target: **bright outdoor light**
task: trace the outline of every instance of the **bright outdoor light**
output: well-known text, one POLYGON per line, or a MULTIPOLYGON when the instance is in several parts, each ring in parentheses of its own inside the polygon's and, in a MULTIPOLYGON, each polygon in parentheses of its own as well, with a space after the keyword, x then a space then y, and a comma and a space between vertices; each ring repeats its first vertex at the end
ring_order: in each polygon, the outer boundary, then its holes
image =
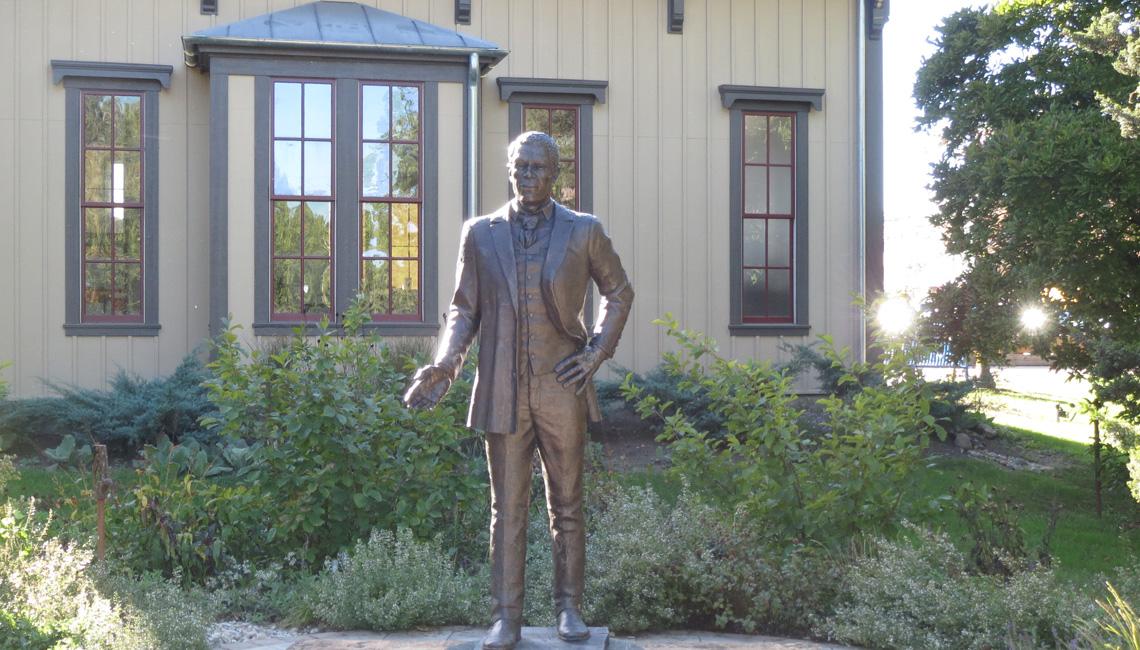
POLYGON ((906 331, 912 324, 915 316, 915 312, 904 297, 898 296, 887 299, 881 303, 877 311, 877 319, 880 329, 888 335, 897 335, 906 331))
POLYGON ((1048 319, 1047 315, 1040 307, 1027 307, 1021 311, 1020 320, 1023 328, 1031 332, 1039 331, 1046 323, 1048 319))

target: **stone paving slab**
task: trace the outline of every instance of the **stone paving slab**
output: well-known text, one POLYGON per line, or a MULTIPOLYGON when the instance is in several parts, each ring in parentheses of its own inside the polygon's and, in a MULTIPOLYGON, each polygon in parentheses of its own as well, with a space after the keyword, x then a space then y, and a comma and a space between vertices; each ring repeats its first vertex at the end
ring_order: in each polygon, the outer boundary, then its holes
MULTIPOLYGON (((529 628, 524 628, 523 641, 516 650, 544 650, 548 648, 563 650, 697 650, 837 650, 848 647, 800 640, 752 635, 680 631, 620 637, 609 636, 607 628, 591 628, 591 639, 581 642, 569 643, 558 640, 552 628, 529 628), (602 641, 608 636, 608 644, 602 641)), ((214 650, 477 650, 485 630, 481 628, 449 627, 422 631, 384 633, 355 631, 310 634, 286 639, 264 639, 224 645, 214 650)))

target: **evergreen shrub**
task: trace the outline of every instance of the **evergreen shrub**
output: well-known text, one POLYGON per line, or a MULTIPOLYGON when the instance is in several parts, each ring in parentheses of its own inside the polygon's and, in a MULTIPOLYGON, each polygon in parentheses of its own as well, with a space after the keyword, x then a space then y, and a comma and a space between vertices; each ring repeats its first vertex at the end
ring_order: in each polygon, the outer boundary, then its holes
POLYGON ((154 444, 162 435, 176 442, 189 438, 208 443, 213 441, 212 432, 200 424, 201 418, 213 412, 203 382, 210 378, 210 372, 196 355, 188 355, 169 377, 142 379, 120 371, 113 377, 108 390, 89 389, 51 383, 47 385, 59 396, 15 400, 0 402, 0 437, 13 438, 16 445, 30 445, 31 436, 65 437, 71 435, 82 443, 105 443, 111 452, 124 457, 132 456, 145 444, 154 444))

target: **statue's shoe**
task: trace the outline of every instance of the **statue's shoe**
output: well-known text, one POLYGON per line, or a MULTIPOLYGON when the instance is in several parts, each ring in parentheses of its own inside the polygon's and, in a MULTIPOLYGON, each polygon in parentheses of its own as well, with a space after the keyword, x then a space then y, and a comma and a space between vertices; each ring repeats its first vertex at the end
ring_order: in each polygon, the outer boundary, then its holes
POLYGON ((559 611, 557 627, 557 634, 560 639, 568 642, 585 640, 591 635, 588 628, 582 619, 580 614, 576 608, 570 607, 559 611))
POLYGON ((482 644, 483 650, 512 650, 519 643, 521 636, 521 623, 502 619, 498 619, 491 627, 483 639, 482 644))

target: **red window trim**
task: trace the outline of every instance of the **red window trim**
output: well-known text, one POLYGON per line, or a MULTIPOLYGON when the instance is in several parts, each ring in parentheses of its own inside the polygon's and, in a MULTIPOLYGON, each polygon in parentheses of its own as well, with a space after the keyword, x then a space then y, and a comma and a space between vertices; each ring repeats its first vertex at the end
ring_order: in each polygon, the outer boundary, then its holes
MULTIPOLYGON (((790 324, 795 322, 796 288, 795 266, 796 226, 798 198, 797 193, 797 170, 796 113, 784 111, 743 111, 740 126, 741 147, 740 151, 741 173, 739 198, 741 209, 740 219, 744 222, 751 220, 765 221, 765 265, 745 265, 744 237, 738 242, 740 258, 741 290, 740 301, 742 322, 748 324, 790 324), (769 170, 774 167, 790 169, 790 213, 774 213, 767 210, 761 213, 747 213, 745 178, 749 167, 762 167, 769 170), (787 117, 791 118, 790 142, 790 163, 771 164, 771 137, 766 137, 766 154, 764 163, 747 163, 747 120, 749 116, 772 117, 787 117), (744 313, 744 282, 748 270, 765 270, 765 303, 767 304, 770 294, 768 284, 770 276, 767 271, 787 271, 789 278, 788 305, 788 316, 749 316, 744 313), (769 246, 770 240, 767 236, 769 223, 776 220, 788 221, 789 232, 787 265, 776 266, 768 264, 769 246)), ((768 182, 766 196, 770 208, 772 183, 768 182)), ((770 182, 771 174, 768 170, 767 178, 770 182)), ((745 232, 741 224, 741 233, 745 232)))
POLYGON ((326 317, 332 319, 336 311, 335 257, 336 189, 336 81, 332 79, 279 77, 271 79, 270 136, 269 146, 271 178, 269 186, 270 223, 269 238, 270 261, 269 268, 269 309, 271 322, 318 322, 326 317), (275 144, 279 141, 301 142, 301 168, 300 195, 277 195, 272 172, 275 167, 275 144), (330 86, 330 136, 326 138, 315 138, 305 137, 304 126, 304 84, 321 84, 330 86), (305 170, 304 159, 305 141, 328 142, 331 150, 330 167, 330 195, 306 195, 304 181, 305 170), (301 260, 301 270, 299 276, 302 311, 297 313, 275 311, 275 284, 273 280, 274 262, 278 260, 301 260), (302 83, 302 92, 300 105, 301 135, 297 137, 277 137, 275 128, 276 106, 276 83, 302 83), (301 203, 301 235, 298 255, 278 255, 275 249, 276 213, 274 206, 277 201, 293 201, 301 203), (304 255, 304 204, 309 203, 328 203, 330 207, 329 240, 329 256, 304 255), (327 312, 304 312, 304 268, 306 260, 328 260, 330 276, 329 308, 327 312))
POLYGON ((119 202, 87 201, 86 152, 90 150, 109 151, 134 151, 139 152, 139 199, 145 198, 146 179, 145 150, 145 93, 133 91, 97 90, 82 90, 80 94, 80 205, 81 285, 81 297, 80 322, 85 323, 143 323, 145 313, 145 202, 119 202), (114 234, 114 220, 112 216, 111 247, 111 258, 89 258, 86 251, 87 231, 86 213, 88 208, 108 208, 139 209, 139 256, 137 260, 119 261, 116 256, 114 234), (134 97, 139 98, 139 142, 137 148, 115 146, 116 125, 113 109, 110 146, 88 146, 86 139, 86 128, 85 109, 87 96, 134 97), (116 271, 119 266, 134 265, 139 267, 139 308, 137 314, 89 314, 87 310, 87 268, 89 263, 111 264, 111 296, 116 294, 116 271))
POLYGON ((569 158, 564 156, 564 152, 560 151, 559 165, 570 161, 573 165, 575 183, 574 190, 574 205, 568 206, 575 211, 579 210, 581 197, 580 166, 580 114, 581 106, 572 104, 522 103, 522 128, 526 130, 526 114, 528 109, 542 110, 547 112, 545 133, 552 134, 553 110, 570 110, 574 117, 574 147, 573 156, 569 158))
MULTIPOLYGON (((416 257, 396 257, 392 255, 392 211, 389 207, 388 226, 388 255, 385 259, 389 262, 388 279, 388 299, 387 312, 372 312, 371 317, 373 322, 422 322, 424 281, 423 242, 424 138, 424 83, 377 79, 360 80, 357 96, 357 125, 358 131, 357 158, 363 170, 364 143, 413 144, 418 146, 419 158, 416 197, 391 197, 391 182, 393 177, 389 173, 389 197, 365 197, 363 183, 359 183, 358 232, 361 237, 358 252, 360 272, 358 280, 363 288, 365 268, 365 261, 373 259, 364 257, 363 222, 363 212, 366 204, 417 204, 417 238, 418 244, 416 257), (390 94, 393 87, 416 87, 418 92, 418 127, 416 140, 399 140, 392 137, 394 131, 393 104, 389 93, 389 138, 385 140, 364 138, 364 118, 363 95, 365 86, 387 86, 390 94), (413 261, 417 263, 418 274, 415 314, 392 314, 392 263, 396 261, 413 261)), ((390 153, 389 166, 393 162, 390 153)))

